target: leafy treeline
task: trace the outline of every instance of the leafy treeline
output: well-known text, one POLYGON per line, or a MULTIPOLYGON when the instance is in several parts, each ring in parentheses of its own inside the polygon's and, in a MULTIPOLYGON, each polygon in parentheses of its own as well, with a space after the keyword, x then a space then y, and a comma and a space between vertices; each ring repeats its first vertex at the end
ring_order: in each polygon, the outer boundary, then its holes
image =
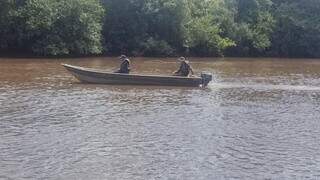
POLYGON ((114 55, 124 53, 137 56, 174 56, 183 54, 193 56, 272 56, 295 57, 320 57, 320 0, 314 0, 171 0, 0 0, 0 52, 24 52, 39 55, 79 55, 102 54, 114 55))

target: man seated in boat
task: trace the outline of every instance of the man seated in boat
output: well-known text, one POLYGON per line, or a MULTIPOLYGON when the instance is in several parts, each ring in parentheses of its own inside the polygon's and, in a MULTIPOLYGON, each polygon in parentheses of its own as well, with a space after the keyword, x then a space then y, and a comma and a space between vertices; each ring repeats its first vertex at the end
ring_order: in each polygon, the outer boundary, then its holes
POLYGON ((130 65, 131 63, 127 56, 123 55, 122 54, 119 58, 122 62, 120 66, 120 69, 114 73, 118 73, 129 74, 130 70, 130 65))
POLYGON ((189 63, 190 62, 186 60, 185 57, 181 57, 177 60, 181 62, 179 69, 176 71, 175 71, 173 75, 176 76, 182 76, 187 77, 191 74, 193 75, 194 73, 192 68, 189 63))

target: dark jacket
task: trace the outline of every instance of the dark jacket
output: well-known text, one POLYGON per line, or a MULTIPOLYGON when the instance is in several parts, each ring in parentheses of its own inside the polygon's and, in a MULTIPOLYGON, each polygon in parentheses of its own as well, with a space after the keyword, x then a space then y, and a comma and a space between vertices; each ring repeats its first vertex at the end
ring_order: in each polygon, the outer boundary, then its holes
POLYGON ((192 67, 185 61, 182 61, 180 66, 178 70, 175 72, 174 71, 174 75, 179 76, 185 76, 185 77, 189 76, 190 72, 192 73, 190 74, 194 74, 192 67))
POLYGON ((131 63, 129 59, 127 58, 125 59, 124 59, 120 66, 120 68, 117 72, 116 70, 116 73, 123 73, 128 74, 130 71, 130 65, 131 63))

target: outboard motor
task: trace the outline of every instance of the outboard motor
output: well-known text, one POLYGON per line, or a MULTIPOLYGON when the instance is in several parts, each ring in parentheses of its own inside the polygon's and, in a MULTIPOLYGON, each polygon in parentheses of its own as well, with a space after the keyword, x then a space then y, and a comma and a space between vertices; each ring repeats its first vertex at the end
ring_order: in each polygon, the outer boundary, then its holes
POLYGON ((203 72, 201 73, 202 83, 202 87, 206 87, 211 80, 212 82, 212 74, 211 73, 207 73, 203 72))

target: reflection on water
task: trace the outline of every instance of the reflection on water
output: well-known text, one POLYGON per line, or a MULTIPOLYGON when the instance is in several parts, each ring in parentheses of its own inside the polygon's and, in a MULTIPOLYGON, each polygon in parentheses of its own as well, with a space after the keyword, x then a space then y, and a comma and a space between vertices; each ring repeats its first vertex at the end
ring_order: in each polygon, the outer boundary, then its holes
MULTIPOLYGON (((320 60, 240 59, 191 59, 192 65, 197 72, 206 71, 214 73, 214 81, 205 89, 177 87, 90 85, 80 84, 60 66, 61 62, 109 70, 117 69, 118 62, 114 59, 101 58, 51 60, 39 59, 24 60, 10 59, 0 59, 0 179, 320 179, 320 60)), ((170 74, 179 65, 172 59, 133 59, 133 71, 148 74, 170 74)))

